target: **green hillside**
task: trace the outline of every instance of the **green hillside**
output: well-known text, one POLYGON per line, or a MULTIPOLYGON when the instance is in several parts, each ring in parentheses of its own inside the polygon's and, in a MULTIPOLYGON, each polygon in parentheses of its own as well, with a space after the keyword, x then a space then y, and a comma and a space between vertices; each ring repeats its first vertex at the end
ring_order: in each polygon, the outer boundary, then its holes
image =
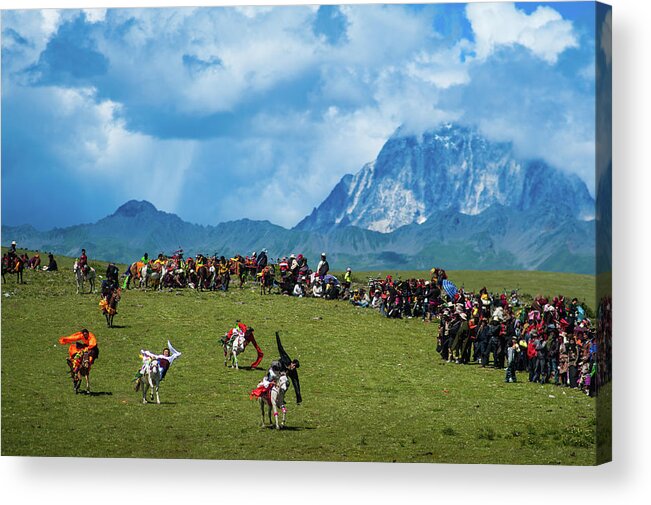
MULTIPOLYGON (((255 287, 221 293, 182 291, 148 292, 133 290, 124 293, 115 322, 118 327, 108 330, 98 307, 99 295, 76 295, 70 258, 57 257, 61 272, 26 272, 24 286, 8 276, 2 287, 2 455, 358 461, 590 465, 595 462, 595 400, 574 390, 530 384, 522 374, 518 384, 504 384, 504 371, 444 363, 435 352, 436 325, 414 320, 388 320, 369 309, 360 309, 343 302, 260 295, 255 287), (287 352, 301 361, 300 375, 304 404, 296 407, 293 389, 288 392, 288 429, 280 432, 260 428, 259 406, 247 397, 276 355, 274 331, 279 330, 287 352), (65 363, 66 350, 56 339, 86 326, 97 335, 101 354, 92 372, 92 395, 74 395, 65 363), (140 364, 139 349, 161 350, 168 338, 184 354, 174 364, 161 386, 161 405, 142 405, 131 381, 140 364), (265 355, 260 371, 226 369, 218 339, 238 318, 252 326, 265 355)), ((593 295, 594 277, 530 272, 458 272, 447 272, 458 285, 496 289, 519 287, 522 292, 575 296, 588 301, 593 295)), ((248 348, 242 362, 251 363, 256 353, 248 348)), ((400 272, 401 276, 426 276, 426 272, 400 272)), ((106 264, 90 261, 102 275, 106 264)), ((355 272, 358 280, 377 274, 355 272)))

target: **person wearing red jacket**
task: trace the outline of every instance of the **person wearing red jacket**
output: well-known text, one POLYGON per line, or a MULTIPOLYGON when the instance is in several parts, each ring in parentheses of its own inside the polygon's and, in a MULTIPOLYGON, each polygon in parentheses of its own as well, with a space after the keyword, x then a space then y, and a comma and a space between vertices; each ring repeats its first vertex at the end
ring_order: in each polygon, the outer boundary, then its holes
POLYGON ((87 350, 89 351, 89 357, 91 366, 98 357, 99 353, 96 336, 86 328, 69 336, 60 337, 58 341, 61 344, 69 344, 68 351, 69 357, 67 360, 73 371, 78 365, 77 360, 78 353, 87 350))
POLYGON ((232 340, 234 332, 239 332, 244 335, 245 341, 245 347, 251 342, 255 348, 257 352, 257 359, 251 364, 251 368, 256 368, 260 364, 262 360, 264 355, 255 338, 254 334, 254 330, 238 320, 237 322, 237 326, 229 330, 226 336, 226 342, 232 340))

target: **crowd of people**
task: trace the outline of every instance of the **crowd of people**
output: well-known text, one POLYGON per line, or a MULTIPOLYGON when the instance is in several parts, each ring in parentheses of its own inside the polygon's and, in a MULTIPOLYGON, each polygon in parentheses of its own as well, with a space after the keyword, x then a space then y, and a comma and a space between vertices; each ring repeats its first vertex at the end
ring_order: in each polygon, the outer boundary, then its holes
MULTIPOLYGON (((305 256, 292 254, 271 260, 265 249, 247 256, 236 255, 229 258, 198 254, 195 258, 184 259, 182 249, 168 257, 160 253, 155 260, 150 260, 147 253, 126 270, 120 282, 118 267, 113 263, 109 263, 102 285, 102 310, 115 313, 120 288, 128 285, 146 264, 159 273, 160 283, 167 277, 171 285, 228 290, 231 276, 236 274, 242 287, 246 279, 255 279, 262 283, 265 276, 271 279, 271 285, 284 295, 347 301, 356 306, 373 309, 386 318, 419 318, 426 322, 438 320, 437 351, 443 360, 460 364, 474 363, 483 368, 490 366, 505 371, 505 382, 516 382, 523 373, 530 382, 551 383, 579 389, 593 396, 598 387, 610 380, 610 300, 602 300, 597 310, 598 325, 593 324, 576 298, 569 300, 560 295, 551 299, 539 295, 525 305, 517 292, 494 294, 483 288, 477 293, 455 288, 443 268, 432 268, 429 278, 394 279, 390 274, 384 278, 370 279, 363 285, 353 282, 351 267, 339 278, 331 273, 326 253, 322 253, 315 270, 311 269, 305 256)), ((17 255, 14 243, 5 257, 18 258, 26 264, 34 264, 32 259, 17 255)), ((84 250, 78 261, 88 263, 84 250)), ((56 263, 50 253, 50 264, 56 263)))
POLYGON ((476 293, 465 293, 461 291, 441 308, 437 349, 442 359, 460 364, 475 363, 484 368, 490 365, 496 368, 505 370, 505 382, 517 382, 518 373, 524 373, 530 382, 549 383, 581 390, 594 397, 599 386, 609 380, 610 362, 602 356, 603 362, 598 359, 596 329, 587 316, 584 308, 576 298, 569 300, 560 295, 551 299, 539 295, 528 305, 521 304, 517 298, 508 300, 506 295, 495 296, 483 289, 476 293), (604 368, 604 373, 598 374, 598 366, 604 368))

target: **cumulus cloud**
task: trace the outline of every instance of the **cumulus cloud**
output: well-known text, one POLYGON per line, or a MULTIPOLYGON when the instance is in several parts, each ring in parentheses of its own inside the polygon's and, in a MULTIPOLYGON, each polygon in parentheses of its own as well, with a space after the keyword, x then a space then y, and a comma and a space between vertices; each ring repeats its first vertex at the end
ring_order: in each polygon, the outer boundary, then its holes
MULTIPOLYGON (((109 100, 99 100, 94 88, 68 88, 51 86, 30 88, 19 87, 11 92, 11 105, 4 109, 3 126, 10 131, 8 142, 3 147, 3 154, 13 162, 3 166, 4 177, 29 172, 49 172, 56 167, 56 185, 62 189, 60 195, 103 194, 125 200, 131 198, 146 198, 163 210, 176 210, 183 176, 191 164, 195 141, 162 140, 127 130, 121 114, 121 105, 109 100)), ((115 210, 112 205, 101 210, 105 213, 115 210)), ((54 191, 50 198, 55 201, 58 192, 54 191)))
MULTIPOLYGON (((416 134, 443 121, 458 120, 477 124, 494 136, 513 141, 525 152, 563 160, 566 168, 582 174, 591 142, 582 123, 593 95, 585 94, 555 66, 540 65, 540 59, 554 64, 562 52, 579 43, 572 23, 548 7, 539 7, 529 15, 509 4, 473 4, 457 12, 443 35, 434 29, 447 14, 450 6, 357 5, 326 9, 312 6, 281 7, 73 10, 3 12, 3 197, 21 169, 56 170, 60 177, 46 180, 85 193, 81 174, 102 188, 106 203, 92 218, 100 218, 130 198, 147 199, 163 210, 179 213, 184 219, 209 224, 242 217, 265 219, 290 227, 321 202, 344 174, 355 172, 375 158, 386 139, 399 127, 416 134), (146 184, 125 184, 133 172, 145 174, 146 184), (498 58, 498 48, 511 46, 510 58, 498 58)), ((589 58, 576 68, 589 68, 589 58)))
POLYGON ((563 19, 557 11, 549 7, 543 6, 537 7, 535 11, 528 15, 513 4, 503 3, 471 3, 466 6, 467 17, 471 24, 475 37, 477 58, 485 59, 501 46, 522 45, 528 49, 535 55, 550 64, 555 64, 560 54, 567 49, 577 47, 578 41, 571 22, 563 19))

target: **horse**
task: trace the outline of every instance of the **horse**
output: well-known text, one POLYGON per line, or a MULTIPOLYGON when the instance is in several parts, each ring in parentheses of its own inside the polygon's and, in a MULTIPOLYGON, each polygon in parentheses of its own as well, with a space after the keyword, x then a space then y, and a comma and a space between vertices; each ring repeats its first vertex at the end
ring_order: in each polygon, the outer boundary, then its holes
POLYGON ((277 380, 272 383, 272 387, 268 390, 260 395, 259 399, 262 421, 261 427, 266 427, 265 418, 265 404, 268 408, 269 424, 273 426, 272 417, 272 410, 275 422, 275 426, 277 430, 285 427, 286 419, 286 407, 284 401, 284 397, 289 385, 289 379, 283 372, 277 380), (282 421, 279 425, 278 414, 279 409, 282 413, 282 421))
POLYGON ((240 331, 234 331, 230 340, 227 333, 221 340, 223 344, 224 354, 224 366, 226 366, 230 358, 232 368, 239 369, 237 357, 238 355, 243 353, 247 344, 246 338, 244 333, 240 331))
POLYGON ((113 290, 105 297, 103 297, 99 304, 102 311, 106 318, 107 324, 109 328, 113 327, 113 322, 114 316, 117 312, 117 306, 121 298, 121 287, 113 290))
POLYGON ((151 388, 150 399, 153 403, 155 394, 157 404, 160 404, 159 391, 159 387, 161 380, 161 370, 158 361, 155 359, 143 357, 143 365, 141 369, 142 376, 138 379, 140 382, 140 386, 142 390, 142 403, 144 404, 148 403, 146 396, 147 391, 151 388))
POLYGON ((153 284, 154 289, 162 289, 161 279, 162 277, 162 265, 157 268, 149 264, 145 264, 141 270, 141 275, 140 286, 145 288, 149 287, 150 280, 153 284))
POLYGON ((132 279, 135 286, 140 285, 141 275, 141 270, 145 264, 142 262, 138 261, 131 264, 128 268, 126 272, 126 277, 124 287, 129 290, 132 279), (138 281, 136 284, 136 280, 138 281))
POLYGON ((91 362, 91 352, 87 349, 77 352, 77 353, 72 360, 68 360, 68 364, 70 368, 70 372, 73 383, 73 388, 76 394, 78 394, 81 385, 82 377, 85 377, 86 381, 86 394, 90 393, 90 371, 92 363, 91 362))
POLYGON ((247 269, 245 266, 245 260, 242 256, 238 254, 229 260, 229 267, 230 273, 238 278, 240 282, 239 288, 243 288, 247 275, 247 269))
POLYGON ((257 274, 259 278, 260 284, 260 294, 270 294, 274 284, 275 271, 272 265, 268 265, 262 269, 260 273, 257 274))
POLYGON ((196 272, 198 279, 196 284, 197 288, 201 291, 205 288, 212 290, 214 286, 214 283, 216 275, 216 270, 214 266, 209 262, 205 264, 203 264, 198 268, 197 268, 196 272))
POLYGON ((75 261, 73 268, 75 274, 77 286, 77 294, 79 294, 80 290, 83 292, 83 286, 85 281, 89 281, 90 289, 89 293, 95 293, 95 280, 96 274, 95 269, 86 264, 86 268, 80 268, 77 261, 75 261))

